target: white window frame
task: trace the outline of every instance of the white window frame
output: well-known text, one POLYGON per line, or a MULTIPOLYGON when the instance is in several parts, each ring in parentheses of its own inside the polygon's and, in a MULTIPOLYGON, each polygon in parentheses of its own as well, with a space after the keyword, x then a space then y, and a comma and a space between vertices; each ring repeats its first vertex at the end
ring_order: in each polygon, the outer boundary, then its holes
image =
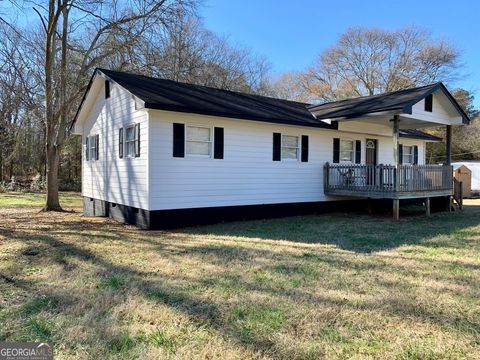
POLYGON ((301 149, 301 137, 298 135, 285 133, 281 133, 281 142, 280 153, 280 157, 282 161, 299 161, 301 154, 300 155, 301 149), (297 147, 285 146, 284 145, 284 136, 292 137, 296 137, 297 139, 297 147), (296 157, 295 159, 285 158, 283 156, 283 151, 284 147, 286 149, 296 149, 296 157))
POLYGON ((136 149, 135 148, 135 133, 136 129, 135 128, 136 124, 135 123, 129 125, 125 127, 124 134, 124 140, 123 144, 124 148, 124 158, 135 158, 136 149), (129 154, 128 151, 128 144, 129 142, 133 142, 133 154, 129 154), (130 128, 133 132, 133 140, 128 140, 128 138, 127 133, 130 128))
POLYGON ((97 139, 96 135, 90 135, 89 138, 89 160, 94 161, 96 161, 96 153, 98 145, 96 139, 97 141, 97 139))
POLYGON ((208 159, 209 158, 213 158, 213 127, 211 126, 200 124, 185 124, 185 138, 184 145, 185 153, 185 157, 202 158, 208 159), (188 136, 189 128, 193 128, 191 127, 208 129, 209 131, 209 141, 197 140, 188 140, 188 136), (188 149, 187 144, 189 142, 204 143, 208 143, 209 145, 209 153, 208 155, 202 154, 192 154, 188 153, 188 149))
POLYGON ((413 165, 414 163, 414 146, 412 145, 402 145, 402 164, 406 164, 413 165), (405 156, 408 156, 410 159, 410 161, 405 161, 405 156), (410 149, 410 153, 406 153, 406 148, 408 148, 410 149))
POLYGON ((355 163, 355 140, 353 139, 346 138, 342 138, 340 139, 339 148, 339 163, 342 163, 351 164, 355 163), (342 142, 351 142, 352 144, 351 156, 351 160, 342 160, 342 142))

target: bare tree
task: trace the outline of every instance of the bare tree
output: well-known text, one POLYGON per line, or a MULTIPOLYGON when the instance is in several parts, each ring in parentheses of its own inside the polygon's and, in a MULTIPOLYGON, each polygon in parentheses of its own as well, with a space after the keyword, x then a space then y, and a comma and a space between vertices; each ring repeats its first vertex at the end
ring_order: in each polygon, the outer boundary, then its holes
POLYGON ((42 78, 44 87, 46 146, 46 173, 47 189, 45 211, 61 210, 58 193, 59 185, 58 180, 60 152, 68 134, 72 119, 72 113, 83 93, 92 69, 132 44, 148 26, 166 24, 170 12, 179 7, 191 4, 186 0, 132 0, 123 2, 94 0, 49 0, 47 4, 33 3, 33 9, 41 20, 43 45, 42 78), (114 41, 119 38, 126 42, 114 41))
POLYGON ((0 68, 8 70, 0 73, 0 93, 3 111, 0 115, 0 134, 1 148, 0 170, 4 169, 0 182, 20 174, 28 177, 35 173, 45 174, 48 184, 46 210, 59 210, 58 187, 71 188, 79 183, 81 159, 81 145, 77 139, 68 138, 68 130, 79 102, 94 68, 102 67, 133 72, 226 89, 255 93, 266 93, 269 67, 265 59, 254 56, 249 50, 231 45, 227 39, 218 36, 204 28, 202 21, 196 14, 196 0, 130 0, 121 2, 94 0, 62 0, 44 3, 28 1, 12 3, 16 12, 31 13, 39 18, 40 22, 34 26, 23 27, 16 24, 15 18, 0 18, 0 22, 5 28, 0 34, 0 68), (37 151, 44 146, 47 151, 37 151))
POLYGON ((205 28, 201 20, 193 14, 181 9, 175 13, 170 26, 162 28, 151 28, 145 35, 149 40, 143 42, 135 49, 121 56, 138 59, 137 61, 128 61, 124 58, 119 60, 113 67, 148 75, 201 85, 215 87, 223 89, 241 91, 249 93, 265 93, 269 72, 269 64, 265 59, 253 55, 248 49, 232 46, 226 38, 220 37, 205 28))
POLYGON ((310 99, 311 95, 310 91, 308 91, 308 78, 304 73, 296 71, 286 72, 281 74, 277 77, 271 80, 269 87, 269 91, 271 95, 282 99, 293 100, 295 101, 306 102, 310 99))
POLYGON ((311 98, 321 101, 328 101, 351 97, 377 94, 430 83, 441 80, 445 82, 451 81, 458 77, 459 61, 459 51, 452 45, 446 41, 433 39, 430 33, 424 29, 413 26, 395 31, 388 31, 383 29, 358 27, 347 30, 339 39, 337 43, 319 55, 318 60, 306 71, 306 90, 311 94, 311 98))

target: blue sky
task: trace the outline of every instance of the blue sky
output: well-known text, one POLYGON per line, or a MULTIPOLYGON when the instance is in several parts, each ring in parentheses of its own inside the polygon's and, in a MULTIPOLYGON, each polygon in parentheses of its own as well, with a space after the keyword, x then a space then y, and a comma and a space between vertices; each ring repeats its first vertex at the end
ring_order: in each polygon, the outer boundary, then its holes
POLYGON ((332 0, 328 1, 300 0, 293 1, 275 0, 205 0, 202 12, 207 28, 219 34, 228 36, 231 42, 249 48, 255 53, 266 57, 272 63, 274 72, 281 72, 291 70, 301 70, 308 66, 322 50, 332 45, 336 40, 348 27, 355 26, 379 27, 392 30, 411 25, 423 26, 432 32, 433 38, 443 38, 452 41, 462 52, 465 78, 450 86, 466 88, 474 93, 476 106, 480 108, 480 29, 478 25, 480 18, 480 1, 474 0, 437 1, 405 0, 400 1, 392 0, 375 1, 359 0, 332 0))

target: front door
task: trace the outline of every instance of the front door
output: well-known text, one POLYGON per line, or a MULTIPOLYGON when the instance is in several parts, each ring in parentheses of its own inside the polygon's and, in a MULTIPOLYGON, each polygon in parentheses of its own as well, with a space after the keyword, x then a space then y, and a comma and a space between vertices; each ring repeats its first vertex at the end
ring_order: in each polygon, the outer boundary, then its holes
POLYGON ((366 139, 366 165, 377 165, 377 140, 375 139, 366 139))
POLYGON ((377 164, 377 139, 366 139, 366 165, 371 165, 367 167, 367 174, 366 179, 368 185, 376 185, 377 170, 375 167, 377 164))

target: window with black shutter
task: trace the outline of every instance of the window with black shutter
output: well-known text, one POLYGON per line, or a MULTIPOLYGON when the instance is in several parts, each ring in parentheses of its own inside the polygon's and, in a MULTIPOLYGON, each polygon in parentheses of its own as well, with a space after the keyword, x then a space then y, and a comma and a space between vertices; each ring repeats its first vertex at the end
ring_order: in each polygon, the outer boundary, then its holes
POLYGON ((140 155, 140 149, 141 145, 140 140, 140 123, 137 123, 135 126, 135 157, 139 157, 140 155))
POLYGON ((433 94, 431 94, 426 97, 424 103, 425 101, 425 111, 430 112, 434 111, 433 110, 433 94))
POLYGON ((418 165, 418 146, 415 145, 413 148, 414 148, 414 165, 418 165))
POLYGON ((280 161, 281 159, 281 134, 279 133, 273 133, 273 155, 272 157, 273 161, 280 161))
POLYGON ((85 146, 85 157, 86 161, 89 161, 89 150, 90 152, 89 143, 89 137, 86 137, 85 146))
POLYGON ((223 159, 224 157, 224 128, 219 127, 215 127, 214 130, 214 159, 223 159))
POLYGON ((125 135, 125 154, 127 158, 131 158, 136 156, 136 127, 135 125, 131 125, 126 128, 125 135))
POLYGON ((105 99, 111 98, 110 97, 110 81, 106 80, 105 81, 105 99))
POLYGON ((308 162, 309 156, 309 137, 306 135, 302 135, 301 140, 301 161, 304 162, 308 162))
POLYGON ((185 155, 185 124, 175 123, 173 125, 173 157, 179 157, 183 158, 185 155))
POLYGON ((338 138, 334 138, 333 141, 333 163, 339 163, 340 161, 340 139, 338 138))
POLYGON ((96 160, 97 158, 97 136, 95 135, 93 135, 89 137, 89 142, 90 146, 89 153, 89 159, 92 160, 96 160))
POLYGON ((356 164, 360 164, 361 162, 361 142, 360 140, 356 140, 355 143, 355 162, 356 164))
POLYGON ((124 148, 124 130, 125 129, 121 128, 119 130, 119 140, 118 144, 119 158, 121 159, 123 158, 124 148))
POLYGON ((96 149, 95 156, 96 160, 99 160, 99 136, 98 133, 95 137, 96 149))

